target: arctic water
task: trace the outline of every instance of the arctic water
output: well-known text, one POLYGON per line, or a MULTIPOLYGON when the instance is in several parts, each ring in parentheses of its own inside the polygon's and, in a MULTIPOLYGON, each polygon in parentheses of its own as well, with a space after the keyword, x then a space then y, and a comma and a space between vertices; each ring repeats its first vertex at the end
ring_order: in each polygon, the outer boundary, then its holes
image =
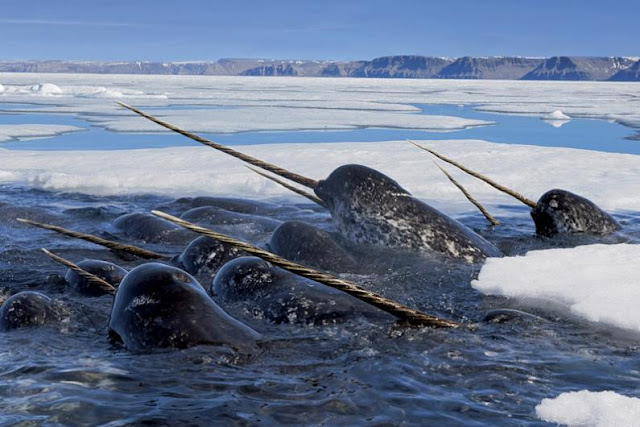
MULTIPOLYGON (((469 286, 480 267, 392 251, 379 254, 360 247, 362 262, 372 266, 371 271, 341 276, 422 311, 470 325, 456 330, 407 328, 393 323, 355 319, 323 325, 310 325, 296 318, 289 324, 274 324, 256 316, 242 304, 222 305, 229 313, 264 335, 260 353, 247 358, 224 347, 208 346, 135 354, 108 341, 106 330, 112 297, 86 298, 73 293, 63 279, 65 269, 49 260, 39 249, 43 246, 75 262, 86 258, 108 260, 130 269, 143 261, 118 256, 99 247, 15 222, 20 216, 131 243, 168 254, 178 254, 191 239, 150 242, 133 239, 111 224, 121 214, 159 209, 179 215, 191 207, 194 199, 147 195, 102 196, 46 191, 22 183, 0 185, 0 286, 4 298, 21 290, 35 290, 53 297, 63 316, 47 326, 2 332, 0 342, 0 425, 374 425, 547 426, 536 416, 535 408, 543 399, 574 390, 610 390, 638 398, 640 336, 585 321, 560 310, 501 297, 483 295, 469 286), (519 309, 534 314, 502 323, 483 322, 486 312, 503 308, 519 309)), ((412 130, 371 128, 342 131, 253 132, 206 135, 228 145, 298 142, 379 141, 407 139, 483 139, 498 142, 580 148, 640 155, 639 142, 626 139, 633 130, 604 120, 574 119, 557 128, 534 116, 506 115, 476 111, 473 106, 415 104, 425 113, 488 120, 496 124, 443 133, 412 130)), ((0 124, 38 123, 74 125, 88 130, 42 139, 13 141, 0 145, 11 150, 103 150, 168 147, 195 144, 183 137, 166 133, 113 133, 74 115, 29 112, 26 103, 19 112, 0 114, 0 124)), ((615 213, 625 233, 604 238, 583 236, 550 239, 536 237, 526 207, 506 206, 515 213, 496 228, 489 228, 481 214, 468 214, 458 219, 497 245, 507 255, 521 255, 529 250, 597 243, 640 242, 640 212, 615 213)), ((268 200, 273 208, 256 213, 277 221, 302 220, 331 232, 337 232, 328 214, 311 203, 293 198, 268 200)), ((271 233, 249 221, 238 224, 207 224, 213 228, 264 247, 271 233)), ((15 110, 16 104, 3 104, 0 110, 15 110)), ((212 277, 197 277, 207 287, 212 277)))
MULTIPOLYGON (((491 125, 470 127, 452 132, 439 132, 419 130, 370 127, 352 130, 313 130, 223 133, 199 133, 203 136, 226 145, 243 145, 285 143, 352 142, 369 142, 414 139, 420 140, 475 139, 514 144, 575 148, 618 153, 640 154, 640 142, 628 139, 634 135, 633 130, 618 123, 595 119, 581 118, 565 121, 543 120, 536 116, 526 115, 502 114, 475 110, 475 105, 417 104, 421 114, 458 117, 488 121, 491 125)), ((0 104, 0 124, 55 124, 77 126, 86 131, 58 135, 53 138, 9 141, 0 147, 15 150, 112 150, 154 148, 194 145, 198 144, 179 135, 167 132, 158 126, 158 133, 136 133, 112 132, 73 114, 30 112, 30 105, 0 104)), ((190 105, 171 105, 162 109, 177 110, 218 110, 223 107, 190 105)), ((152 115, 157 108, 146 108, 152 115)))

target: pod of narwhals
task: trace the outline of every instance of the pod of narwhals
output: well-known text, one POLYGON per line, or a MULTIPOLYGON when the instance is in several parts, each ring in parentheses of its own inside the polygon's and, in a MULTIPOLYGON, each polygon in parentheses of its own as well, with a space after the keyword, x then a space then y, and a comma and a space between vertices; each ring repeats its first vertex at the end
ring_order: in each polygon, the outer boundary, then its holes
MULTIPOLYGON (((156 348, 182 348, 203 344, 222 345, 244 352, 254 352, 262 335, 227 313, 225 309, 249 318, 280 324, 326 325, 355 320, 387 324, 395 322, 393 316, 337 290, 278 268, 227 243, 198 235, 148 213, 130 213, 116 217, 109 231, 138 244, 149 244, 162 249, 157 261, 139 264, 129 272, 115 264, 98 260, 83 260, 78 266, 116 288, 107 328, 109 337, 132 351, 144 351, 156 348)), ((334 227, 323 229, 301 221, 300 209, 271 203, 209 197, 183 198, 160 208, 191 222, 260 243, 271 252, 300 264, 336 274, 360 275, 392 272, 407 265, 418 265, 425 276, 437 270, 431 266, 463 266, 473 274, 486 258, 502 256, 502 251, 478 233, 414 197, 394 180, 378 171, 362 165, 345 165, 334 170, 325 180, 315 181, 238 153, 231 154, 311 188, 322 207, 304 208, 322 216, 321 226, 332 219, 334 227)), ((621 227, 612 217, 584 198, 562 190, 554 190, 545 194, 537 203, 529 201, 538 236, 579 233, 600 236, 617 232, 621 227)), ((0 328, 5 329, 43 324, 56 319, 51 300, 42 294, 24 291, 7 299, 0 308, 0 328)), ((97 297, 107 292, 96 288, 84 277, 70 270, 65 277, 70 289, 80 296, 97 297)), ((483 320, 491 323, 540 321, 538 317, 515 310, 490 311, 483 320)))

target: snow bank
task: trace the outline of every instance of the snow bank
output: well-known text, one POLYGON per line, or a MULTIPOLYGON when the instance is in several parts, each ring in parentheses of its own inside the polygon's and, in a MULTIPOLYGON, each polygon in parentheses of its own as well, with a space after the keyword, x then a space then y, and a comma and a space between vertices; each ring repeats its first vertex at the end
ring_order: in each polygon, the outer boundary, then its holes
MULTIPOLYGON (((51 83, 38 83, 23 85, 7 84, 1 85, 2 100, 19 103, 25 101, 26 97, 35 97, 44 104, 52 103, 44 109, 49 112, 67 112, 65 102, 78 107, 78 112, 91 112, 92 108, 88 111, 87 106, 104 98, 119 98, 126 97, 141 100, 167 100, 167 95, 159 93, 146 93, 139 90, 122 87, 110 87, 90 85, 58 85, 51 83), (49 97, 56 97, 55 101, 48 101, 49 97)), ((112 112, 115 108, 115 104, 108 106, 107 110, 112 112)), ((34 111, 39 110, 35 107, 34 111)))
POLYGON ((572 313, 594 322, 599 322, 635 331, 640 331, 640 265, 640 245, 621 244, 611 245, 598 244, 565 249, 554 249, 530 251, 525 256, 487 259, 476 281, 472 281, 472 286, 484 293, 528 300, 532 303, 544 305, 549 302, 566 309, 572 313))
POLYGON ((585 390, 581 391, 564 393, 552 399, 544 399, 536 408, 536 415, 544 421, 572 427, 625 427, 640 426, 640 399, 624 396, 611 391, 593 392, 585 390))
MULTIPOLYGON (((206 194, 261 198, 277 196, 293 197, 290 192, 246 169, 241 162, 207 147, 190 146, 160 149, 117 151, 76 151, 52 152, 0 151, 0 171, 8 174, 0 182, 36 185, 41 188, 103 194, 150 193, 176 196, 206 194)), ((501 144, 470 140, 425 141, 424 144, 514 189, 535 200, 550 188, 564 188, 589 198, 606 210, 627 210, 640 211, 640 198, 636 195, 640 184, 640 156, 559 148, 501 144)), ((432 163, 432 156, 405 141, 372 143, 281 144, 234 146, 238 150, 316 179, 325 178, 334 168, 347 163, 359 163, 373 167, 392 177, 413 194, 450 213, 477 211, 432 163)), ((518 202, 475 179, 444 165, 471 193, 499 217, 516 214, 528 217, 528 210, 500 209, 500 206, 519 206, 518 202)))
POLYGON ((560 128, 571 120, 571 118, 558 109, 546 115, 542 116, 543 121, 548 124, 556 128, 560 128))
POLYGON ((0 142, 4 142, 16 139, 27 139, 51 137, 65 133, 80 131, 84 130, 83 128, 65 125, 43 124, 0 125, 0 142))
POLYGON ((47 96, 56 95, 62 94, 62 91, 60 87, 54 84, 50 83, 45 83, 41 84, 38 84, 31 86, 31 90, 41 95, 47 96))
POLYGON ((98 87, 95 91, 95 95, 96 97, 107 98, 122 98, 126 96, 123 91, 115 89, 102 87, 98 87))
POLYGON ((6 89, 5 88, 1 83, 0 85, 0 92, 2 92, 6 89))
POLYGON ((558 110, 557 110, 542 117, 546 120, 557 121, 564 121, 571 120, 571 118, 563 113, 562 111, 558 110))

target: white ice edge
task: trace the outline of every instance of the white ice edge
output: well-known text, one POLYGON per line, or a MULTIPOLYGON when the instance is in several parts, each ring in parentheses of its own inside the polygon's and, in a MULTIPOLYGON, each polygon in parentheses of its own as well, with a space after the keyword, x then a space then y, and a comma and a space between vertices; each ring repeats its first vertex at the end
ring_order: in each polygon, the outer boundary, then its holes
POLYGON ((571 117, 570 117, 559 110, 556 110, 552 112, 544 116, 543 115, 543 119, 553 121, 566 121, 571 120, 571 117))
MULTIPOLYGON (((72 151, 50 152, 0 150, 0 183, 22 184, 55 191, 74 191, 101 195, 147 193, 179 197, 193 195, 231 195, 254 198, 293 197, 289 191, 247 170, 241 162, 207 147, 188 147, 117 151, 72 151)), ((477 140, 424 141, 428 146, 534 199, 553 188, 561 188, 581 194, 608 211, 640 211, 640 199, 635 192, 640 186, 640 156, 561 148, 500 144, 477 140)), ((386 173, 415 195, 451 214, 476 211, 462 195, 432 163, 432 156, 405 141, 391 141, 376 143, 281 144, 234 146, 238 150, 316 179, 323 179, 336 167, 349 163, 364 164, 386 173)), ((494 209, 498 205, 519 205, 515 200, 445 164, 448 170, 479 200, 494 209)), ((513 214, 511 209, 496 212, 502 216, 513 214)), ((520 214, 528 216, 528 209, 523 208, 520 214)))
POLYGON ((61 134, 85 130, 80 127, 66 125, 46 124, 0 124, 0 143, 18 139, 25 139, 40 138, 53 137, 61 134))
POLYGON ((565 392, 554 398, 543 399, 541 403, 535 408, 537 415, 541 420, 559 425, 573 427, 631 427, 640 426, 640 399, 626 396, 610 391, 594 392, 584 390, 573 392, 565 392))
POLYGON ((470 285, 485 294, 498 295, 526 301, 531 305, 538 305, 544 309, 550 302, 560 310, 564 310, 587 320, 640 333, 640 311, 636 310, 640 303, 640 265, 637 261, 640 257, 640 245, 624 244, 605 245, 597 244, 570 248, 537 250, 529 252, 524 256, 487 259, 477 278, 470 285))

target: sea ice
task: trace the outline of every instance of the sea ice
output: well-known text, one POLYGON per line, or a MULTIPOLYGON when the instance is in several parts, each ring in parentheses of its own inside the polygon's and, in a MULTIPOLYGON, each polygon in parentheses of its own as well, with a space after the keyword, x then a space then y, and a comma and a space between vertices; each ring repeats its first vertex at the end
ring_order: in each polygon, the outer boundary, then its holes
POLYGON ((575 392, 565 392, 554 398, 544 399, 536 408, 536 414, 541 420, 551 423, 573 427, 631 427, 640 425, 640 399, 629 397, 610 391, 594 392, 583 390, 575 392))
POLYGON ((543 121, 548 124, 555 128, 559 128, 570 121, 572 119, 563 113, 559 109, 542 117, 543 121))
POLYGON ((38 93, 38 94, 47 96, 52 95, 58 95, 63 93, 60 87, 54 84, 50 83, 44 83, 42 84, 36 84, 31 86, 31 90, 38 93))
POLYGON ((546 120, 561 121, 571 120, 571 118, 558 109, 542 117, 546 120))
MULTIPOLYGON (((36 152, 0 150, 0 177, 0 182, 33 185, 39 188, 64 191, 76 191, 97 194, 136 194, 149 193, 175 196, 208 195, 247 197, 261 199, 273 197, 297 197, 287 190, 247 170, 241 162, 207 147, 187 147, 117 151, 78 151, 36 152)), ((522 193, 535 200, 550 188, 562 188, 583 195, 609 211, 640 210, 640 198, 635 194, 640 185, 640 156, 561 148, 501 144, 475 140, 424 141, 428 146, 522 193)), ((477 212, 464 197, 432 163, 432 156, 405 141, 359 143, 280 144, 233 146, 238 150, 316 179, 323 179, 338 166, 349 163, 368 165, 390 176, 415 195, 449 214, 477 212)), ((514 215, 528 216, 528 209, 513 210, 512 206, 520 204, 509 197, 447 165, 443 165, 479 200, 499 218, 514 215)))
POLYGON ((44 124, 32 124, 6 125, 0 124, 0 143, 16 139, 26 139, 52 137, 57 135, 84 130, 85 129, 79 127, 66 125, 44 124))
POLYGON ((471 284, 474 288, 486 294, 499 295, 526 301, 530 304, 545 306, 549 303, 560 309, 566 309, 573 314, 592 321, 640 332, 640 312, 637 308, 640 304, 640 265, 637 261, 640 257, 640 245, 624 244, 607 245, 597 244, 565 249, 551 249, 530 251, 524 256, 487 259, 478 276, 471 284))
MULTIPOLYGON (((201 105, 259 109, 238 112, 249 118, 251 112, 259 114, 261 107, 288 107, 280 112, 294 121, 300 117, 307 126, 326 124, 326 120, 312 120, 316 110, 333 110, 346 115, 336 123, 354 127, 363 123, 362 116, 349 117, 351 111, 367 111, 372 114, 366 117, 365 124, 371 126, 393 126, 389 112, 416 112, 416 104, 474 105, 476 109, 497 112, 534 115, 541 118, 558 109, 570 117, 584 117, 604 119, 640 127, 640 111, 637 107, 637 83, 525 81, 385 79, 256 77, 202 76, 99 75, 19 73, 0 73, 0 83, 5 84, 5 91, 0 94, 0 102, 24 102, 26 95, 37 98, 37 102, 46 104, 47 111, 85 113, 94 117, 98 114, 124 115, 120 107, 104 98, 124 98, 140 107, 201 105), (58 86, 63 93, 53 97, 30 91, 35 82, 46 82, 58 86)), ((418 123, 412 117, 411 122, 401 125, 419 129, 433 129, 433 124, 418 123)), ((244 123, 237 131, 262 129, 266 120, 254 116, 259 127, 252 129, 244 123)), ((225 112, 220 118, 228 118, 225 112)))
MULTIPOLYGON (((154 114, 175 125, 195 132, 222 133, 253 131, 314 130, 348 130, 368 127, 412 129, 435 131, 450 131, 463 129, 474 126, 488 125, 492 122, 454 117, 399 112, 360 110, 347 110, 315 108, 249 107, 210 110, 206 109, 154 110, 154 114)), ((93 122, 112 131, 123 132, 171 132, 154 123, 132 114, 126 116, 108 116, 103 119, 92 118, 93 122)))

